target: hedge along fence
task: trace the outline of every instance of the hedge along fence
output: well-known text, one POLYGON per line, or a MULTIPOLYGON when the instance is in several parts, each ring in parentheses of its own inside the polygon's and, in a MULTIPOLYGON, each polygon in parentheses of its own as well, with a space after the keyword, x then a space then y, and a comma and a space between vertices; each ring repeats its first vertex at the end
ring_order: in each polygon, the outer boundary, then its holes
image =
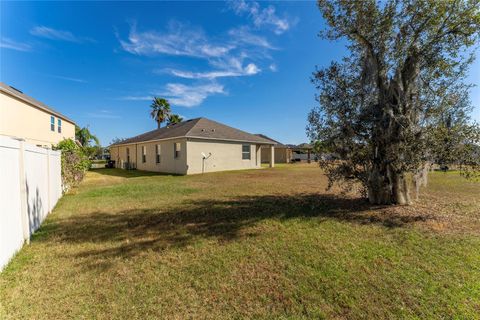
POLYGON ((67 139, 60 142, 55 148, 62 151, 61 167, 62 181, 63 190, 66 192, 71 188, 77 186, 82 180, 84 176, 86 171, 91 167, 91 163, 84 151, 76 142, 71 139, 67 139))
POLYGON ((62 194, 61 161, 61 152, 40 148, 12 138, 0 135, 0 167, 2 171, 2 177, 0 181, 0 270, 8 263, 11 258, 22 246, 25 241, 29 241, 31 235, 35 232, 46 217, 53 209, 62 194))

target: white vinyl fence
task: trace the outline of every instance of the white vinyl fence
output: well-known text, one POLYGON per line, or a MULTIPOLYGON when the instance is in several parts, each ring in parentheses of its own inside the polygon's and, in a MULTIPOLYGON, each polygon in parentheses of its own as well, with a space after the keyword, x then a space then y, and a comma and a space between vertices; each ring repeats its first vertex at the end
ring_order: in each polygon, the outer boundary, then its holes
POLYGON ((22 246, 38 228, 48 214, 54 207, 62 194, 61 177, 61 152, 37 147, 15 139, 0 135, 0 239, 0 271, 8 263, 11 258, 22 246))

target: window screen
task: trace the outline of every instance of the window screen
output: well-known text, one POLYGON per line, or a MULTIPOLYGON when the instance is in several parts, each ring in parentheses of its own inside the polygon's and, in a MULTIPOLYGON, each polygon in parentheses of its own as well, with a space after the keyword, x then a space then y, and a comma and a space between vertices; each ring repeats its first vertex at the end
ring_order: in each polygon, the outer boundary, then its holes
POLYGON ((180 156, 181 148, 181 144, 179 143, 174 143, 174 156, 175 158, 179 158, 180 156))
POLYGON ((250 160, 251 159, 251 155, 250 151, 251 153, 250 145, 246 144, 245 144, 243 145, 242 146, 242 159, 246 159, 250 160))
POLYGON ((157 164, 160 163, 161 148, 160 150, 161 147, 160 144, 157 144, 156 147, 156 162, 157 164))

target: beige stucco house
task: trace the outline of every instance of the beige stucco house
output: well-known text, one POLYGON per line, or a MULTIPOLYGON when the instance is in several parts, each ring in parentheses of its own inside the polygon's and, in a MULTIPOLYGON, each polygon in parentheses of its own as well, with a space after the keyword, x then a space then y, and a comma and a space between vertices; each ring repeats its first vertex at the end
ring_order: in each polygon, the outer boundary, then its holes
POLYGON ((65 116, 46 105, 26 95, 19 90, 0 82, 0 135, 3 135, 22 139, 29 143, 39 146, 50 148, 62 140, 70 138, 75 139, 75 123, 65 116))
MULTIPOLYGON (((266 148, 273 154, 274 142, 205 118, 196 118, 148 132, 132 138, 126 139, 110 146, 111 159, 116 162, 116 167, 126 169, 133 168, 141 170, 180 174, 193 174, 229 170, 252 169, 261 167, 261 150, 266 148)), ((274 167, 274 155, 269 165, 274 167)))
MULTIPOLYGON (((274 148, 274 155, 275 163, 290 163, 292 159, 292 149, 286 145, 283 144, 262 134, 255 134, 258 136, 265 139, 275 143, 274 148)), ((270 151, 262 148, 261 155, 261 163, 269 163, 271 160, 271 153, 270 151)))

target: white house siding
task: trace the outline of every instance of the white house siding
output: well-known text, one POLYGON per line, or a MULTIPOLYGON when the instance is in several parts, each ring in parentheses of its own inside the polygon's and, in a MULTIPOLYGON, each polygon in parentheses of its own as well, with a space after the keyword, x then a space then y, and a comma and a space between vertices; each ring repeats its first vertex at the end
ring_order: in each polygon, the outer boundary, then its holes
POLYGON ((232 142, 227 141, 211 140, 195 139, 189 138, 187 141, 187 158, 188 170, 187 174, 195 174, 205 172, 209 172, 231 170, 236 170, 260 168, 261 166, 261 158, 260 145, 252 143, 232 142), (242 159, 242 144, 249 144, 250 148, 251 156, 249 160, 242 159), (204 166, 202 170, 203 154, 207 155, 212 154, 204 162, 204 166))
POLYGON ((123 168, 127 160, 127 154, 126 149, 129 148, 130 152, 130 162, 135 163, 135 167, 139 170, 179 174, 187 174, 187 165, 186 161, 187 157, 187 153, 186 138, 182 138, 178 139, 159 141, 141 142, 136 144, 113 146, 110 149, 111 155, 111 159, 116 161, 116 168, 123 168), (180 143, 181 149, 178 159, 174 157, 174 143, 180 143), (156 163, 156 153, 155 146, 160 144, 160 163, 156 163), (146 154, 146 162, 142 162, 142 146, 145 146, 146 154))
POLYGON ((57 144, 64 139, 75 139, 75 124, 70 121, 58 116, 52 112, 40 109, 28 103, 1 91, 0 96, 0 135, 22 138, 28 143, 50 147, 57 144), (52 131, 50 126, 51 116, 54 116, 54 131, 52 131), (58 132, 58 119, 61 119, 61 133, 58 132))
POLYGON ((136 169, 148 171, 178 174, 195 174, 205 172, 232 170, 253 169, 261 167, 261 154, 260 145, 253 143, 248 143, 214 140, 186 138, 159 141, 141 142, 134 144, 115 146, 110 147, 111 159, 116 161, 116 168, 123 168, 127 160, 127 146, 130 151, 130 162, 135 164, 136 169), (247 144, 250 146, 250 159, 242 159, 242 145, 247 144), (174 143, 181 143, 181 152, 178 158, 174 158, 174 143), (155 146, 160 145, 161 156, 160 163, 156 163, 156 153, 155 146), (145 162, 143 162, 142 155, 142 147, 145 146, 146 156, 145 162), (206 155, 212 154, 204 162, 204 167, 202 166, 203 158, 202 153, 206 155))

